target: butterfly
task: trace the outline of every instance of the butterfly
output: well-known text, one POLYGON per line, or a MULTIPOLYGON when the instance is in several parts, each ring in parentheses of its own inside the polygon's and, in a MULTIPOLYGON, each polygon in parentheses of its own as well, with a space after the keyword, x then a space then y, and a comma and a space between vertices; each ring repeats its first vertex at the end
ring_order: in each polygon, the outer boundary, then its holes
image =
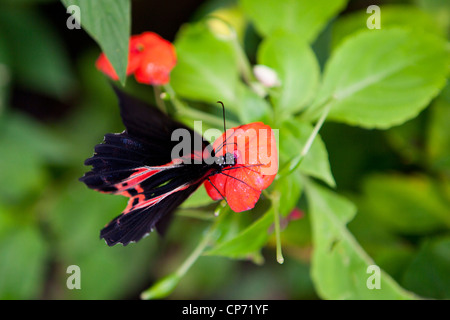
POLYGON ((274 135, 270 127, 260 122, 245 125, 227 130, 211 144, 198 133, 185 125, 171 118, 157 108, 114 88, 119 100, 120 113, 125 129, 122 133, 108 133, 101 144, 96 145, 94 155, 85 161, 85 165, 93 167, 79 179, 90 188, 100 192, 125 196, 129 198, 126 208, 100 231, 100 237, 110 246, 120 243, 124 245, 138 241, 155 229, 160 233, 164 233, 176 208, 204 183, 209 196, 214 200, 224 199, 229 204, 231 209, 237 212, 248 210, 254 207, 260 196, 262 190, 268 187, 274 179, 278 169, 278 161, 274 135), (180 141, 174 138, 174 132, 182 132, 185 136, 183 140, 184 154, 174 156, 174 150, 180 149, 180 141), (261 151, 265 148, 270 148, 270 155, 262 155, 261 151), (266 132, 260 134, 260 129, 266 132))

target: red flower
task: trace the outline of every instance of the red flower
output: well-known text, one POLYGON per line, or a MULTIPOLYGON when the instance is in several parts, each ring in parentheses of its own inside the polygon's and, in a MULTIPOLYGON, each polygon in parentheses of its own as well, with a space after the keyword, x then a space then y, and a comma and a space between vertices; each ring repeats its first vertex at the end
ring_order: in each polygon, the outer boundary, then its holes
MULTIPOLYGON (((174 46, 168 41, 162 38, 158 35, 152 32, 144 32, 144 33, 130 37, 129 46, 129 53, 128 64, 126 74, 129 75, 134 74, 137 81, 141 83, 155 85, 160 85, 168 83, 170 73, 176 63, 176 55, 174 46)), ((118 80, 118 75, 103 52, 96 61, 96 67, 101 71, 114 80, 118 80)))
POLYGON ((211 182, 207 181, 204 183, 208 195, 214 200, 221 200, 224 196, 231 209, 236 212, 240 212, 252 209, 259 199, 262 190, 266 189, 273 182, 278 170, 278 158, 275 139, 271 128, 261 122, 257 122, 230 129, 214 142, 213 147, 215 151, 215 156, 220 157, 228 154, 234 157, 234 166, 223 169, 222 173, 214 175, 210 178, 211 182))

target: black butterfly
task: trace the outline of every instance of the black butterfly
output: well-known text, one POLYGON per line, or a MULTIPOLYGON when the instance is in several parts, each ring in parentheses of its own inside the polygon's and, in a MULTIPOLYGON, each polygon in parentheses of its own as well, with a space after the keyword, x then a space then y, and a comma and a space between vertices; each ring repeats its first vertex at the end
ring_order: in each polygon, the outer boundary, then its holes
POLYGON ((168 224, 174 210, 194 192, 204 181, 209 180, 210 176, 221 173, 226 168, 234 165, 234 158, 229 154, 219 157, 214 157, 214 151, 208 141, 188 127, 172 119, 156 108, 134 98, 114 88, 119 99, 120 113, 126 130, 119 134, 106 134, 103 143, 96 146, 94 155, 85 161, 85 165, 92 165, 92 170, 86 173, 80 180, 85 183, 88 187, 104 193, 124 195, 130 198, 126 209, 101 230, 100 237, 104 239, 110 247, 118 243, 125 245, 139 240, 155 229, 159 232, 163 232, 168 224), (179 142, 171 139, 173 131, 182 128, 186 130, 191 134, 191 147, 192 153, 187 156, 198 160, 199 154, 202 159, 200 164, 188 164, 173 160, 171 156, 172 150, 179 142), (201 155, 206 150, 215 159, 206 163, 201 155), (202 144, 195 143, 196 139, 202 144))

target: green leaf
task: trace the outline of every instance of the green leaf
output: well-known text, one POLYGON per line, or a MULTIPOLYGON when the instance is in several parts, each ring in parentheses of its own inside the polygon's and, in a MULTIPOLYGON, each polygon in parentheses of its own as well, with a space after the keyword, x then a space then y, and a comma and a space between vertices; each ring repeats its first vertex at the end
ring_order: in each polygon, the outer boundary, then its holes
POLYGON ((233 45, 230 40, 220 39, 214 35, 204 22, 184 26, 180 31, 174 44, 176 48, 178 59, 177 64, 171 73, 171 84, 176 93, 182 97, 189 99, 215 103, 219 100, 223 101, 226 106, 234 107, 238 101, 236 91, 238 87, 239 79, 239 74, 237 58, 235 54, 233 45))
POLYGON ((258 63, 264 65, 268 66, 276 71, 281 82, 281 86, 271 89, 270 94, 272 102, 277 109, 276 112, 287 116, 291 113, 299 111, 308 103, 311 101, 317 88, 320 74, 320 68, 314 53, 308 44, 303 40, 299 39, 297 35, 276 33, 269 37, 265 38, 258 50, 258 63))
MULTIPOLYGON (((306 143, 314 128, 309 123, 296 119, 289 119, 284 122, 279 133, 280 134, 279 141, 280 159, 283 160, 282 163, 298 156, 306 143)), ((306 174, 322 180, 331 186, 335 186, 335 182, 331 171, 326 148, 319 135, 317 136, 312 145, 308 153, 302 161, 299 167, 299 171, 306 174)))
MULTIPOLYGON (((289 217, 285 218, 286 223, 288 223, 286 227, 281 234, 281 242, 283 249, 286 247, 290 247, 294 249, 304 248, 308 251, 311 247, 311 229, 310 220, 308 215, 303 215, 300 219, 296 220, 290 220, 289 217)), ((307 259, 309 259, 309 254, 306 254, 307 259)))
POLYGON ((418 6, 426 11, 432 15, 436 24, 441 26, 442 29, 447 31, 447 36, 450 36, 450 3, 446 0, 415 0, 418 6))
POLYGON ((340 12, 347 5, 347 0, 321 0, 317 1, 301 0, 286 0, 288 1, 268 0, 263 1, 255 0, 241 0, 240 2, 245 14, 249 17, 259 32, 264 36, 268 36, 280 30, 299 35, 302 40, 312 42, 326 25, 329 20, 340 12))
POLYGON ((381 270, 379 280, 380 288, 369 289, 367 282, 373 274, 368 267, 376 264, 361 247, 346 227, 347 223, 353 218, 356 212, 355 206, 348 200, 314 183, 308 183, 306 190, 313 233, 313 243, 312 268, 311 273, 316 290, 323 299, 369 299, 373 300, 386 299, 412 299, 416 297, 402 288, 387 274, 381 270))
POLYGON ((176 287, 180 280, 180 278, 177 273, 173 273, 159 280, 148 289, 141 294, 141 298, 145 300, 155 299, 159 299, 167 297, 176 287))
MULTIPOLYGON (((380 25, 381 29, 396 27, 402 27, 421 32, 422 31, 445 37, 445 32, 443 28, 436 24, 436 22, 431 15, 417 7, 409 5, 384 5, 380 7, 381 17, 381 21, 380 25), (414 16, 414 20, 410 18, 414 16)), ((341 43, 344 38, 352 34, 363 30, 367 30, 367 19, 371 16, 364 10, 348 14, 343 16, 336 20, 332 28, 332 47, 334 48, 341 43)))
POLYGON ((365 180, 363 185, 365 206, 378 221, 382 222, 385 227, 391 230, 405 234, 426 234, 433 231, 441 230, 446 227, 450 229, 450 218, 448 204, 440 195, 437 185, 428 177, 424 175, 412 175, 408 176, 396 175, 374 175, 369 177, 365 180))
POLYGON ((224 256, 237 259, 238 258, 246 258, 258 251, 267 243, 269 236, 268 230, 274 219, 274 213, 273 209, 270 209, 261 217, 246 228, 230 239, 219 243, 209 250, 204 253, 206 255, 215 255, 224 256))
POLYGON ((252 211, 248 211, 237 214, 232 211, 229 206, 222 202, 216 210, 216 213, 219 217, 216 223, 214 230, 215 242, 216 246, 221 243, 224 243, 232 239, 245 229, 251 225, 254 219, 254 214, 252 211))
POLYGON ((326 103, 331 103, 331 108, 328 119, 366 128, 386 128, 400 124, 414 117, 429 104, 444 86, 448 72, 449 55, 445 42, 433 35, 398 29, 365 31, 351 36, 336 49, 326 65, 323 79, 323 83, 313 106, 306 111, 305 117, 317 118, 326 103))
POLYGON ((200 186, 189 198, 180 205, 180 208, 192 208, 204 206, 212 203, 213 201, 208 195, 204 186, 200 186))
POLYGON ((441 238, 431 239, 424 242, 419 251, 406 270, 404 274, 403 281, 405 287, 425 297, 440 299, 450 299, 450 278, 447 271, 450 270, 450 237, 446 236, 441 238))
POLYGON ((73 5, 77 5, 80 9, 80 19, 81 25, 85 30, 97 43, 108 58, 115 70, 123 86, 126 80, 126 71, 128 63, 128 57, 131 20, 131 5, 129 0, 61 0, 66 7, 73 5))
POLYGON ((303 186, 301 178, 301 174, 299 171, 295 171, 290 174, 286 176, 280 178, 274 182, 274 190, 278 191, 280 195, 279 206, 279 210, 281 215, 286 216, 294 209, 296 205, 299 200, 303 190, 303 186))
POLYGON ((450 174, 450 131, 448 127, 450 116, 450 85, 448 84, 439 97, 435 101, 431 107, 429 119, 426 132, 426 148, 428 161, 435 170, 443 170, 450 174))
POLYGON ((241 84, 238 91, 239 99, 241 107, 236 110, 237 115, 242 123, 249 123, 254 122, 261 121, 267 124, 271 122, 273 118, 273 112, 270 105, 267 100, 261 97, 251 90, 245 85, 241 84))
POLYGON ((359 243, 365 250, 376 262, 382 269, 389 273, 392 277, 398 281, 402 278, 405 268, 410 262, 415 252, 415 248, 401 236, 394 233, 390 230, 372 214, 372 209, 371 205, 365 201, 361 195, 357 197, 352 197, 352 201, 354 201, 358 208, 358 213, 352 221, 348 224, 348 228, 352 233, 359 243))

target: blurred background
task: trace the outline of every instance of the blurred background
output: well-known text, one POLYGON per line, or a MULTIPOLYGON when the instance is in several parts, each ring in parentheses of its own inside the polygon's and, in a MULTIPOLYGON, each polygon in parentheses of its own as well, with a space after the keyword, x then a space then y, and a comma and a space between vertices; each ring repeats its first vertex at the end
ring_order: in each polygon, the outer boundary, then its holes
MULTIPOLYGON (((94 144, 101 143, 104 133, 123 131, 115 98, 108 81, 93 65, 101 50, 82 29, 69 30, 66 26, 68 15, 64 6, 57 0, 0 0, 0 299, 135 299, 156 280, 176 269, 191 252, 208 222, 178 216, 165 238, 150 236, 137 245, 108 247, 98 238, 101 227, 125 208, 126 199, 93 192, 77 180, 89 169, 83 165, 84 160, 92 155, 94 144), (70 290, 66 287, 67 269, 71 264, 81 267, 81 290, 70 290)), ((328 149, 332 171, 339 190, 358 205, 359 213, 348 227, 368 254, 403 287, 425 297, 450 299, 450 238, 448 229, 427 216, 450 215, 450 91, 448 87, 416 119, 386 131, 360 129, 340 124, 326 123, 320 133, 328 149)), ((293 222, 282 233, 286 262, 280 266, 275 260, 273 242, 262 252, 265 259, 263 265, 217 257, 201 257, 182 280, 170 298, 181 299, 318 299, 309 274, 311 245, 308 215, 293 222)), ((167 0, 163 1, 133 0, 132 5, 132 34, 153 31, 172 42, 182 24, 197 19, 214 10, 234 5, 236 1, 167 0)), ((442 10, 445 1, 371 1, 370 4, 405 4, 414 6, 449 28, 450 10, 442 10)), ((320 61, 326 61, 333 41, 333 21, 322 33, 312 47, 320 61)), ((250 59, 254 59, 258 38, 254 31, 246 30, 246 49, 250 59)), ((352 12, 366 9, 369 1, 351 1, 336 21, 352 12)))

